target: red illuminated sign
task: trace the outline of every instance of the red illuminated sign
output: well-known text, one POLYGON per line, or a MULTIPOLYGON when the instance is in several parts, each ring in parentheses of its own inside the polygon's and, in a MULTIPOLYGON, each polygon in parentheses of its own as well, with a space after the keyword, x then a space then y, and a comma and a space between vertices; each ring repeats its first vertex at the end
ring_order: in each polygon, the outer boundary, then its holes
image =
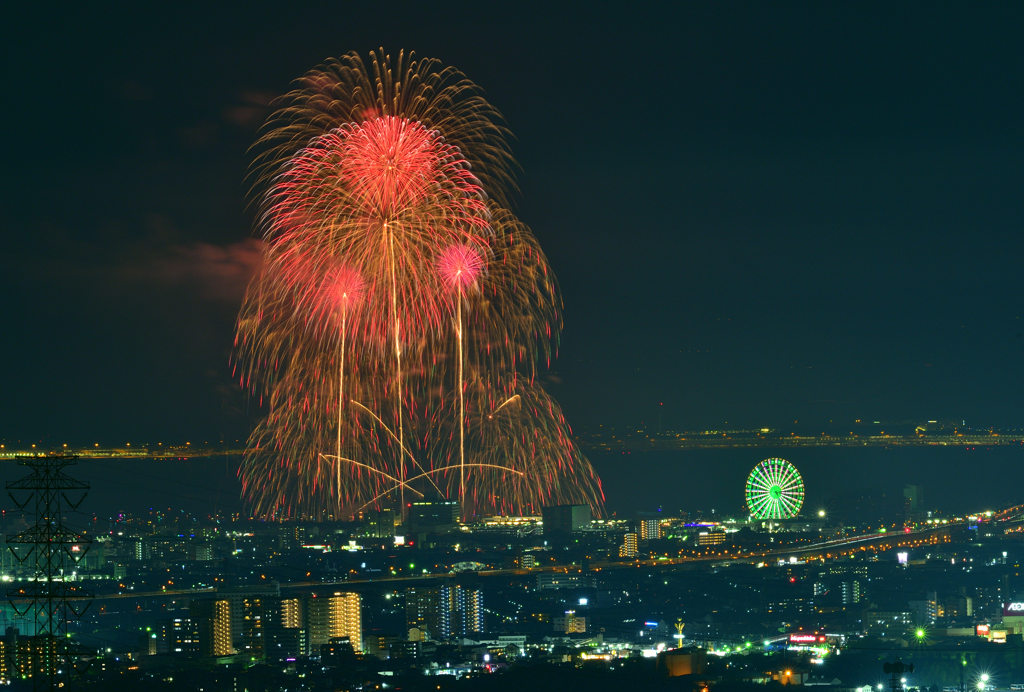
POLYGON ((976 636, 988 636, 990 633, 990 625, 976 625, 976 636))
POLYGON ((823 635, 805 634, 791 634, 789 637, 789 643, 812 643, 825 642, 827 638, 823 635))

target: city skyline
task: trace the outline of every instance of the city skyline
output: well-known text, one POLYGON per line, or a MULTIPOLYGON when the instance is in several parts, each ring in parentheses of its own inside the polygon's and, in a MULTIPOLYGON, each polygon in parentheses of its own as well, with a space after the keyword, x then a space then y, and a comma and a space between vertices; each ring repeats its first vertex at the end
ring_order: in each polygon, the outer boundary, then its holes
MULTIPOLYGON (((156 679, 177 680, 177 689, 233 690, 241 681, 261 679, 266 689, 288 689, 297 672, 306 690, 335 689, 339 675, 373 688, 382 674, 407 689, 435 689, 443 685, 481 684, 487 689, 529 676, 558 677, 611 689, 642 680, 649 689, 667 676, 709 675, 701 684, 723 691, 761 689, 775 678, 847 690, 876 678, 881 656, 899 655, 916 663, 915 689, 945 686, 946 692, 967 692, 957 673, 1000 689, 1018 689, 1024 670, 1020 653, 1024 606, 1019 555, 1024 505, 967 517, 938 517, 926 509, 918 487, 907 487, 885 511, 889 518, 852 524, 820 511, 800 518, 733 517, 651 512, 615 519, 593 519, 587 506, 546 507, 543 518, 458 522, 456 501, 419 502, 402 525, 394 512, 366 514, 353 521, 271 521, 159 511, 89 520, 86 541, 72 540, 64 572, 73 584, 93 590, 92 607, 67 622, 68 638, 83 654, 97 648, 92 672, 73 682, 85 689, 141 689, 156 679)), ((15 551, 4 550, 0 575, 16 589, 2 611, 9 625, 0 642, 3 681, 52 673, 24 610, 14 610, 34 577, 15 551)), ((2 515, 8 543, 23 524, 15 514, 2 515)))

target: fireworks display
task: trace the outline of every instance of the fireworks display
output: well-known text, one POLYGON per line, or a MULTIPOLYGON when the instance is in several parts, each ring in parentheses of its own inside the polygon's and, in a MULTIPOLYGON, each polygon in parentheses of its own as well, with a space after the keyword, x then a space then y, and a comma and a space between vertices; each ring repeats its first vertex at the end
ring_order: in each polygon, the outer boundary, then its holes
POLYGON ((261 270, 252 281, 240 313, 236 337, 236 376, 270 411, 251 435, 241 473, 244 491, 256 514, 264 516, 348 516, 371 506, 401 506, 428 493, 460 500, 463 518, 488 514, 538 514, 544 504, 589 504, 598 516, 604 511, 599 479, 575 445, 560 409, 535 381, 539 369, 547 366, 561 326, 561 300, 555 279, 533 234, 507 209, 510 157, 498 115, 463 75, 434 61, 372 54, 366 64, 354 53, 308 73, 266 125, 254 168, 265 251, 261 270))

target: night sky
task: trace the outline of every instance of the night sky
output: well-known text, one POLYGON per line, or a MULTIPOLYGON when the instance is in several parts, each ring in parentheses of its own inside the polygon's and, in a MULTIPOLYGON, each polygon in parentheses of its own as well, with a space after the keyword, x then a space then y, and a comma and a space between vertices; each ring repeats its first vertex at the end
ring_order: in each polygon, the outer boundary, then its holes
POLYGON ((233 10, 82 10, 11 16, 4 57, 2 265, 0 438, 60 444, 183 442, 243 438, 260 409, 229 381, 234 317, 258 254, 246 193, 247 151, 272 99, 321 60, 355 50, 408 48, 464 70, 508 120, 520 169, 516 212, 533 228, 559 277, 565 302, 565 330, 547 383, 578 432, 662 420, 665 428, 784 426, 800 421, 965 419, 969 424, 1024 425, 1022 309, 1024 102, 1023 4, 1017 3, 712 3, 681 3, 664 10, 544 3, 540 12, 498 3, 362 3, 239 5, 233 10))

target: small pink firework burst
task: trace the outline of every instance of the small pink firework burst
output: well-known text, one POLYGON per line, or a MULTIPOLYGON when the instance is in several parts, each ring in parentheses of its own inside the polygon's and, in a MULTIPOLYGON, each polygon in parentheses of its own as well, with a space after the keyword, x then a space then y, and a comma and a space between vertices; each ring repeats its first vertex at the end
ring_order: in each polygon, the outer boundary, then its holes
POLYGON ((347 265, 338 265, 325 273, 318 289, 311 291, 308 298, 314 302, 310 305, 314 313, 319 313, 327 323, 340 324, 341 320, 352 320, 360 309, 362 300, 365 296, 365 284, 360 273, 347 265))
POLYGON ((449 246, 441 252, 438 262, 438 269, 443 281, 448 287, 460 291, 464 291, 473 285, 483 272, 484 264, 482 255, 475 249, 466 245, 459 244, 449 246))
POLYGON ((358 304, 362 298, 365 290, 365 284, 360 273, 356 270, 345 265, 339 265, 329 272, 324 282, 325 291, 333 304, 340 307, 346 305, 350 308, 358 304))

